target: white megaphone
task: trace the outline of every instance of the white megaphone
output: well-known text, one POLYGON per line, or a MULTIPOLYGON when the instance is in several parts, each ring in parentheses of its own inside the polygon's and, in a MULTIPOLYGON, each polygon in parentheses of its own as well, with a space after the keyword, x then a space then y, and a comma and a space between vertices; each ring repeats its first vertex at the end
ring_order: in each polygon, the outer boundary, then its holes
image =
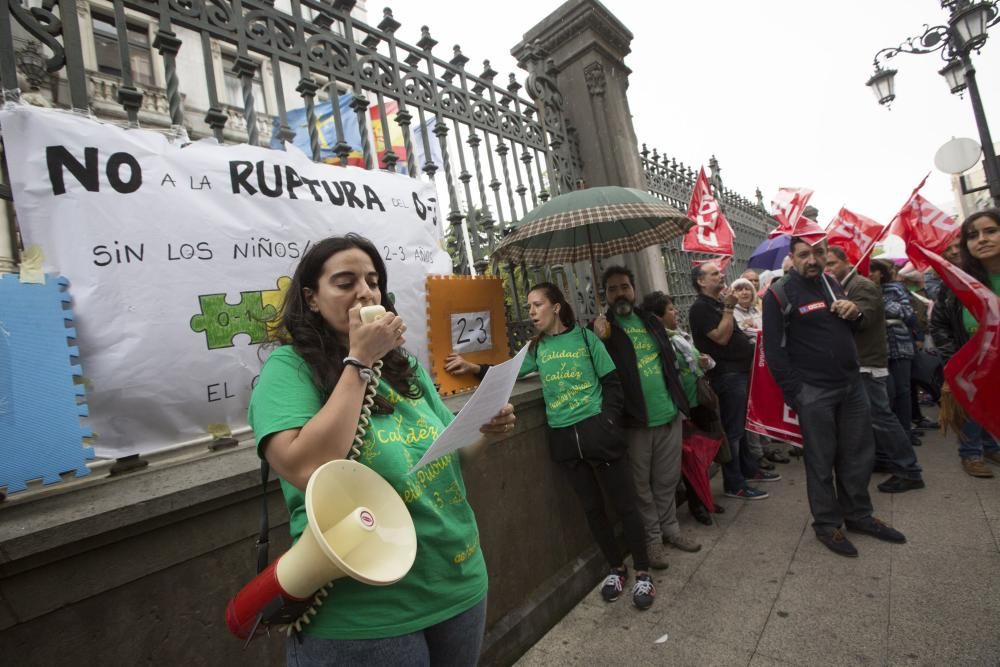
POLYGON ((336 460, 325 464, 314 471, 307 484, 305 502, 308 524, 297 543, 246 585, 227 605, 226 620, 231 633, 244 640, 253 634, 260 612, 276 600, 307 601, 323 586, 334 579, 348 576, 368 584, 384 586, 394 583, 406 575, 415 560, 417 544, 413 522, 403 501, 391 485, 368 467, 350 460, 336 460))

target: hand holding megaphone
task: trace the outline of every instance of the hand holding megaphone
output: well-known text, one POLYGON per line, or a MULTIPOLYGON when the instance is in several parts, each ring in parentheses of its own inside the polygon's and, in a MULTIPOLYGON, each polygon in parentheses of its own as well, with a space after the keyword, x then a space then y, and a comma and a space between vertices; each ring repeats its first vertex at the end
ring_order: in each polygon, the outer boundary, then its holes
POLYGON ((402 346, 405 342, 406 325, 399 316, 388 312, 381 306, 363 306, 359 304, 348 311, 349 323, 349 355, 358 359, 370 366, 394 349, 402 346))
POLYGON ((405 576, 414 562, 417 546, 415 529, 405 504, 393 487, 379 475, 362 464, 348 460, 335 460, 319 466, 310 478, 304 495, 308 523, 298 542, 242 589, 227 605, 226 620, 231 633, 242 639, 252 637, 259 623, 270 625, 277 623, 296 625, 300 622, 307 622, 321 601, 316 601, 308 608, 308 601, 327 584, 335 579, 348 576, 371 585, 390 585, 405 576), (287 606, 308 609, 303 617, 289 619, 281 614, 287 606))

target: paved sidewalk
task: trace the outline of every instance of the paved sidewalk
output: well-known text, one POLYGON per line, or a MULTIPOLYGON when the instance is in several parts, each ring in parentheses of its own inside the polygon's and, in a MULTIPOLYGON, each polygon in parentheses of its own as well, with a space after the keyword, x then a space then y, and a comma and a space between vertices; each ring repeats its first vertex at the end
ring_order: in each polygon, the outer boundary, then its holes
POLYGON ((703 542, 703 549, 694 555, 671 550, 670 569, 654 575, 658 598, 650 611, 638 612, 625 595, 612 605, 602 602, 597 587, 519 661, 518 665, 704 665, 770 667, 794 665, 1000 665, 1000 466, 994 479, 973 479, 960 470, 954 438, 929 431, 918 451, 928 488, 896 495, 880 494, 874 485, 887 476, 875 474, 871 488, 876 515, 906 534, 906 545, 891 545, 865 536, 850 535, 861 555, 854 560, 832 554, 816 540, 811 528, 801 458, 777 467, 784 479, 764 486, 772 497, 754 503, 721 497, 721 475, 714 480, 715 492, 727 511, 713 528, 696 523, 684 507, 680 512, 683 532, 703 542))

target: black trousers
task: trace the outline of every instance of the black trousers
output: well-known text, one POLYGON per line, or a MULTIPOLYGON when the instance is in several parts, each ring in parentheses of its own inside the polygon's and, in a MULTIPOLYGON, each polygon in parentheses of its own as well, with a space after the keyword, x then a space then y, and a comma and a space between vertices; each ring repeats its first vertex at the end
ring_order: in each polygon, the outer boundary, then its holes
POLYGON ((867 396, 859 375, 836 389, 804 385, 795 405, 804 441, 803 448, 808 498, 814 521, 813 526, 817 533, 828 533, 842 525, 844 520, 857 521, 872 515, 872 507, 868 487, 874 464, 875 445, 867 396))
POLYGON ((581 502, 591 531, 609 565, 614 567, 623 564, 624 554, 616 538, 601 492, 602 486, 615 510, 622 519, 627 547, 632 554, 635 570, 649 570, 649 561, 646 546, 645 532, 636 507, 636 496, 630 463, 627 455, 614 461, 606 462, 575 460, 560 463, 560 467, 566 472, 569 481, 581 502))

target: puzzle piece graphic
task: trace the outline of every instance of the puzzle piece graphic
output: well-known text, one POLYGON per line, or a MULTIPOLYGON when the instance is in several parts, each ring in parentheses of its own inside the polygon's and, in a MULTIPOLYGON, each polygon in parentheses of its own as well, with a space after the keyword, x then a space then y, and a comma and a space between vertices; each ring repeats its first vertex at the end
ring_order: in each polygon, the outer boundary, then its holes
POLYGON ((272 305, 264 305, 261 291, 245 291, 241 293, 241 302, 234 304, 227 303, 226 294, 199 295, 199 300, 202 310, 201 314, 191 317, 190 326, 193 331, 206 333, 208 349, 215 349, 233 347, 233 338, 241 333, 250 336, 250 344, 257 344, 265 341, 267 334, 267 322, 276 316, 278 310, 272 305))
POLYGON ((25 490, 27 482, 39 479, 45 484, 60 482, 63 475, 85 476, 89 473, 84 460, 94 458, 93 448, 83 446, 83 439, 92 437, 91 430, 81 425, 81 417, 88 416, 84 385, 75 381, 81 374, 81 368, 73 363, 80 351, 68 341, 76 338, 66 279, 46 275, 42 284, 21 283, 15 274, 0 274, 0 489, 12 493, 25 490))
POLYGON ((265 308, 269 306, 274 308, 275 312, 274 318, 267 322, 267 332, 269 336, 274 333, 278 326, 280 315, 284 300, 285 294, 291 282, 291 278, 287 276, 282 276, 276 280, 277 289, 273 290, 268 290, 261 292, 262 298, 262 302, 265 308))

